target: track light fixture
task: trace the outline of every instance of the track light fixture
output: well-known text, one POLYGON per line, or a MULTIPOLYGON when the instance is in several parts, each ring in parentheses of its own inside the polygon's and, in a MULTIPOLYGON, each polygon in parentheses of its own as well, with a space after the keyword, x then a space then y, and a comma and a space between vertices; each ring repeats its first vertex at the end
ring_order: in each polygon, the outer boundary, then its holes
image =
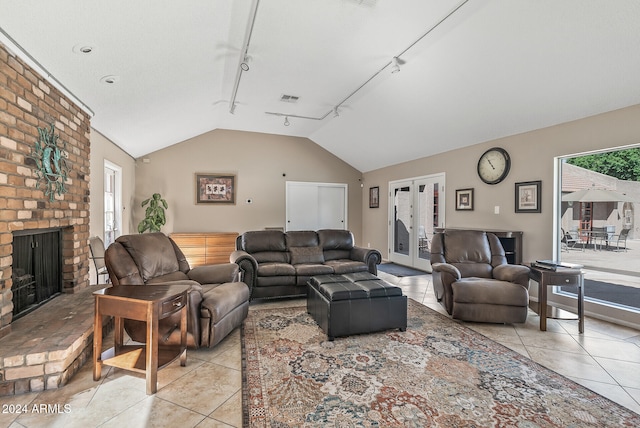
POLYGON ((400 63, 398 57, 393 57, 392 60, 392 64, 391 73, 396 73, 400 71, 400 63))
MULTIPOLYGON (((385 62, 383 66, 366 80, 366 81, 356 88, 331 109, 321 116, 315 117, 291 114, 285 117, 285 126, 289 126, 288 116, 294 117, 302 119, 321 121, 325 119, 332 114, 334 118, 339 116, 338 109, 372 81, 391 66, 391 73, 397 73, 401 70, 401 66, 407 61, 402 59, 402 56, 424 39, 433 31, 470 1, 468 0, 461 0, 460 4, 455 7, 438 21, 430 27, 419 37, 405 49, 399 52, 392 58, 390 62, 385 62)), ((266 111, 265 114, 277 116, 281 117, 285 115, 284 113, 266 111)), ((233 110, 235 98, 230 102, 233 110)), ((253 0, 257 2, 260 0, 253 0)), ((253 18, 255 20, 255 13, 253 18)))
POLYGON ((289 126, 290 124, 289 119, 288 121, 288 116, 285 116, 284 125, 285 126, 289 126))

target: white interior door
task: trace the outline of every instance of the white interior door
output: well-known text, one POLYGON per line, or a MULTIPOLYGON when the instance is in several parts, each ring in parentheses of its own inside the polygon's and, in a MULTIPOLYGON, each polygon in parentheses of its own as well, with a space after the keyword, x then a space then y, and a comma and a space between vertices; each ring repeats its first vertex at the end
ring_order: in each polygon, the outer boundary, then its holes
POLYGON ((104 229, 103 240, 106 249, 121 234, 122 214, 122 171, 121 167, 106 160, 104 162, 104 229))
POLYGON ((403 181, 391 182, 390 187, 389 240, 390 244, 389 255, 390 261, 430 272, 430 243, 436 227, 444 227, 444 174, 437 174, 403 181))
POLYGON ((286 182, 286 230, 347 229, 347 184, 302 182, 286 182))

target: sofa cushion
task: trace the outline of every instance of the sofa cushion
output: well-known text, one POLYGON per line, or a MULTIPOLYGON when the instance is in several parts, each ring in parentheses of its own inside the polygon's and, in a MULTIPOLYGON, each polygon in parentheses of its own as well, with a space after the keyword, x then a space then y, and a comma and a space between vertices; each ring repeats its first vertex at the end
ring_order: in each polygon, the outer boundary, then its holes
POLYGON ((319 245, 319 241, 318 234, 314 231, 290 231, 286 233, 286 240, 287 248, 296 247, 314 247, 319 245))
POLYGON ((270 251, 283 252, 287 250, 285 239, 285 234, 278 230, 265 230, 261 231, 250 231, 243 234, 240 241, 241 249, 251 254, 259 252, 265 252, 270 251))
MULTIPOLYGON (((334 272, 333 267, 321 264, 299 264, 295 265, 296 273, 298 277, 305 277, 319 275, 324 275, 333 274, 334 272)), ((307 282, 303 281, 305 282, 297 281, 300 285, 307 282)))
POLYGON ((311 247, 290 247, 289 250, 291 257, 291 264, 295 265, 302 264, 307 264, 311 263, 320 264, 324 263, 324 257, 322 249, 318 246, 311 247))
POLYGON ((258 266, 258 276, 264 276, 262 277, 271 276, 285 276, 289 275, 291 276, 295 276, 295 268, 291 264, 285 263, 263 263, 258 266))
POLYGON ((270 251, 265 251, 261 252, 253 253, 252 255, 258 264, 267 263, 290 263, 290 256, 288 252, 270 251))
POLYGON ((363 272, 368 271, 368 267, 366 263, 351 260, 347 259, 338 259, 336 260, 330 260, 325 262, 325 265, 332 267, 332 268, 336 274, 341 274, 359 272, 363 272))
POLYGON ((320 245, 325 251, 330 250, 343 250, 350 251, 354 246, 354 240, 353 235, 349 230, 329 229, 318 230, 318 234, 320 245))

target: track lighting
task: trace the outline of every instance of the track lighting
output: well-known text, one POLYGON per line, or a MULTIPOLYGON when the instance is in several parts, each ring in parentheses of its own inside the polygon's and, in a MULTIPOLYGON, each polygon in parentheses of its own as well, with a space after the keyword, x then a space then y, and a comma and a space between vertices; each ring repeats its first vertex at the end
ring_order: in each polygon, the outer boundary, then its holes
POLYGON ((400 71, 400 63, 398 57, 393 57, 391 62, 392 64, 391 73, 396 73, 400 71))
POLYGON ((247 55, 245 55, 245 56, 242 63, 240 65, 241 70, 247 72, 245 71, 249 71, 250 67, 249 68, 249 63, 251 59, 251 57, 247 55))
POLYGON ((290 124, 289 119, 288 121, 288 116, 285 116, 284 125, 285 126, 289 126, 290 124))
POLYGON ((339 117, 338 107, 334 107, 333 112, 333 117, 335 118, 339 117))

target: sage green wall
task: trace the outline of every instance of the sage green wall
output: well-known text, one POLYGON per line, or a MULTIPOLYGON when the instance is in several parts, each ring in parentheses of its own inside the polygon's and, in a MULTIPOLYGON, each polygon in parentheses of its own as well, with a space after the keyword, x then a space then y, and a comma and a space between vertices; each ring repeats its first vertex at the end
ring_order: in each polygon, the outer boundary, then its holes
MULTIPOLYGON (((640 143, 640 105, 631 107, 583 119, 496 140, 376 170, 363 174, 364 187, 381 186, 380 209, 363 208, 363 239, 374 247, 380 249, 384 258, 388 258, 388 185, 390 181, 444 172, 446 176, 446 226, 507 230, 520 230, 524 232, 524 261, 550 258, 553 254, 554 241, 552 231, 553 219, 554 157, 563 156, 608 148, 621 147, 640 143), (483 151, 495 146, 503 147, 510 153, 512 161, 511 171, 505 181, 496 185, 485 185, 476 175, 477 162, 483 151), (514 213, 515 182, 542 180, 542 213, 514 213), (474 188, 474 211, 455 211, 455 189, 474 188), (494 206, 500 206, 500 214, 494 214, 494 206)), ((363 194, 363 205, 368 196, 363 194)))
POLYGON ((134 223, 138 223, 144 214, 139 202, 159 191, 168 202, 167 223, 162 231, 166 233, 179 232, 240 232, 285 226, 285 181, 348 183, 348 228, 353 232, 358 243, 361 235, 363 190, 360 185, 361 173, 308 139, 295 137, 218 129, 155 152, 137 160, 134 223), (236 175, 237 192, 235 205, 195 204, 195 173, 227 173, 236 175), (251 205, 245 202, 251 198, 251 205))

